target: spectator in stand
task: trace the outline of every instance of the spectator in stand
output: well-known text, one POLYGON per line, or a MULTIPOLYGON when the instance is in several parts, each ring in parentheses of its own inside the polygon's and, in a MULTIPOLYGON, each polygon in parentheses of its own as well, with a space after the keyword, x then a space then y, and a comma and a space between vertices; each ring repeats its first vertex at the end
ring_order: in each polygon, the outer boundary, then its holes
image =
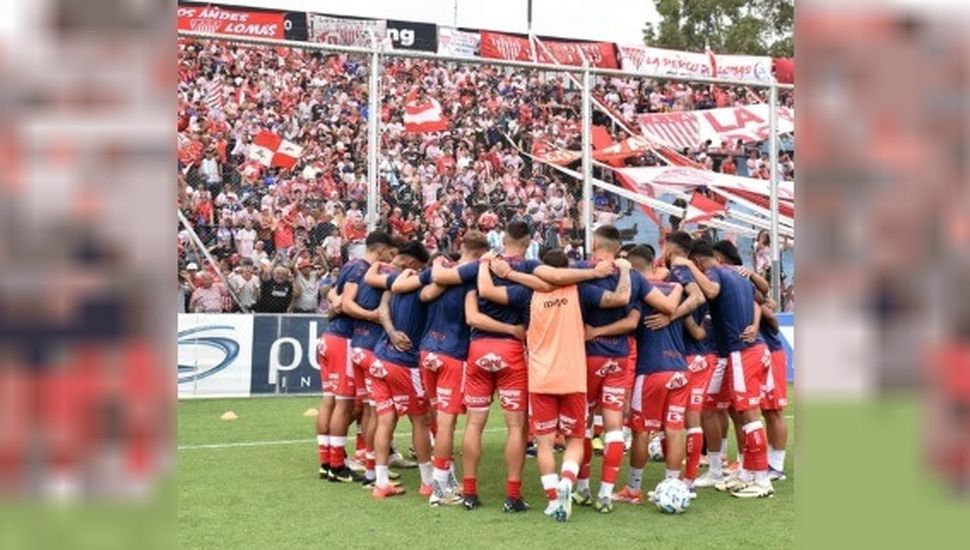
POLYGON ((188 310, 192 313, 222 313, 224 306, 224 300, 225 290, 221 284, 217 285, 213 284, 213 276, 208 272, 202 272, 197 277, 199 285, 192 294, 188 310))
POLYGON ((720 171, 725 174, 736 175, 737 173, 737 168, 732 156, 727 156, 722 162, 720 166, 720 171))
POLYGON ((287 313, 292 311, 292 303, 295 290, 290 270, 283 266, 279 265, 264 264, 261 268, 260 281, 260 294, 255 306, 254 311, 262 313, 287 313))
POLYGON ((245 257, 240 260, 240 265, 229 275, 228 280, 229 285, 238 298, 240 308, 248 311, 252 311, 259 296, 259 290, 260 283, 259 279, 254 272, 254 263, 251 258, 245 257))
POLYGON ((315 313, 319 304, 319 288, 320 284, 318 271, 319 267, 313 265, 311 261, 305 258, 301 258, 296 265, 296 271, 294 283, 294 295, 292 312, 297 313, 315 313))
POLYGON ((252 259, 254 251, 254 247, 257 237, 257 233, 253 227, 253 221, 248 217, 243 220, 242 226, 235 229, 234 237, 236 245, 236 252, 243 258, 252 259))
POLYGON ((269 257, 265 250, 264 241, 257 241, 254 243, 254 247, 251 258, 255 266, 260 266, 269 261, 269 257))
POLYGON ((756 273, 767 279, 771 266, 771 256, 770 235, 767 230, 760 230, 753 245, 752 256, 752 264, 756 273))
POLYGON ((318 296, 319 294, 319 299, 317 309, 317 313, 325 315, 329 313, 330 307, 330 303, 327 297, 330 289, 335 285, 340 273, 340 267, 332 267, 330 271, 320 278, 318 296))

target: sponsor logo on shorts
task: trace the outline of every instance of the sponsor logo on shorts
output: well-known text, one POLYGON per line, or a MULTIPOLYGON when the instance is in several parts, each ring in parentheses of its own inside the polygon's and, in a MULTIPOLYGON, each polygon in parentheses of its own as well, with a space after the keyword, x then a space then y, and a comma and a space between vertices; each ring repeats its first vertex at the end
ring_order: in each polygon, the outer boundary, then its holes
POLYGON ((659 429, 661 426, 661 422, 658 420, 654 420, 650 419, 652 420, 645 420, 643 423, 644 427, 649 430, 650 429, 659 429))
POLYGON ((506 409, 519 409, 522 401, 522 392, 518 390, 499 390, 499 396, 502 407, 506 409))
POLYGON ((693 373, 698 373, 703 372, 707 368, 708 364, 705 357, 701 355, 697 355, 688 366, 688 370, 693 373))
POLYGON ((571 433, 575 428, 577 423, 577 419, 575 418, 560 414, 558 420, 562 431, 566 433, 571 433))
POLYGON ((480 397, 482 396, 477 396, 465 395, 465 402, 467 406, 474 407, 487 407, 490 403, 491 399, 490 396, 480 397))
POLYGON ((622 406, 625 393, 623 388, 606 387, 604 386, 602 390, 602 400, 604 404, 615 405, 622 406))
POLYGON ((436 394, 437 402, 444 407, 447 407, 450 403, 452 396, 452 390, 448 388, 442 388, 438 387, 436 394))
POLYGON ((557 420, 548 420, 550 421, 535 422, 534 427, 536 431, 543 431, 552 430, 557 427, 557 420))
POLYGON ((497 372, 508 367, 508 365, 501 356, 495 353, 489 353, 475 360, 475 365, 479 368, 487 372, 497 372))
POLYGON ((358 347, 352 348, 351 356, 351 360, 352 364, 356 365, 360 365, 363 361, 365 357, 363 349, 358 347))
POLYGON ((683 387, 687 385, 688 381, 686 375, 682 372, 677 372, 670 378, 666 384, 666 388, 670 390, 678 389, 683 387))
POLYGON ((621 372, 622 369, 620 365, 617 361, 611 359, 603 364, 595 373, 597 377, 605 377, 610 374, 621 372))
POLYGON ((371 364, 369 370, 370 374, 376 378, 385 378, 387 375, 387 371, 381 360, 374 360, 371 364))
POLYGON ((678 412, 668 408, 666 419, 666 423, 678 423, 683 422, 684 416, 682 412, 678 412))
POLYGON ((437 354, 433 353, 428 353, 425 357, 424 361, 422 365, 423 367, 432 372, 439 370, 444 364, 437 354))

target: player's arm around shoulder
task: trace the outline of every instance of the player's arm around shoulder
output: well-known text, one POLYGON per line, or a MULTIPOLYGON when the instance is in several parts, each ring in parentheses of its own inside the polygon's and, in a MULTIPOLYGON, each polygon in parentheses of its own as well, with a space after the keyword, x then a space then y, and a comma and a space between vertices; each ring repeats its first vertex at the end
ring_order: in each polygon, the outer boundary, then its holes
POLYGON ((600 303, 600 308, 614 308, 623 307, 629 304, 632 295, 631 272, 631 265, 626 259, 618 259, 613 263, 619 268, 620 276, 615 290, 605 292, 600 303))

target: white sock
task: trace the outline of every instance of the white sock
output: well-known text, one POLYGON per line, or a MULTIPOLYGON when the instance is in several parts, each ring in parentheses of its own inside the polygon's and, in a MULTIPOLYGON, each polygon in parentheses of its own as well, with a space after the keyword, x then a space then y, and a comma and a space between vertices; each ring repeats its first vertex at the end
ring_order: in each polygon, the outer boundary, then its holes
POLYGON ((577 486, 576 484, 577 491, 580 491, 589 490, 589 478, 584 478, 586 479, 578 479, 577 482, 577 486))
POLYGON ((600 415, 594 415, 593 422, 594 429, 596 427, 602 427, 604 424, 603 417, 600 415))
POLYGON ((600 487, 599 494, 599 498, 604 498, 611 497, 614 487, 614 483, 602 482, 600 487))
MULTIPOLYGON (((365 479, 370 480, 376 480, 376 474, 374 469, 365 469, 365 479)), ((374 452, 365 452, 365 462, 374 459, 374 452)))
POLYGON ((387 465, 375 465, 376 481, 376 486, 382 488, 390 486, 387 465))
POLYGON ((428 485, 432 483, 433 477, 433 467, 431 462, 418 463, 422 485, 428 485))
POLYGON ((641 486, 643 471, 642 467, 638 469, 630 467, 628 474, 628 481, 627 486, 632 490, 639 490, 641 486))
POLYGON ((665 474, 665 479, 678 479, 680 476, 680 470, 678 469, 666 469, 665 474))
POLYGON ((623 430, 624 441, 625 440, 630 439, 632 436, 632 431, 630 427, 626 426, 624 426, 622 430, 623 430))
POLYGON ((317 442, 318 446, 329 446, 330 444, 330 436, 328 435, 323 435, 319 434, 315 437, 317 437, 317 442))
POLYGON ((768 472, 764 470, 760 470, 756 471, 753 471, 753 478, 755 483, 762 486, 768 486, 771 484, 768 476, 768 472))
POLYGON ((728 445, 729 439, 725 436, 722 440, 721 448, 721 452, 726 459, 728 456, 728 445))
POLYGON ((549 489, 555 490, 559 482, 559 477, 556 473, 541 475, 541 481, 544 491, 549 489))
MULTIPOLYGON (((563 461, 561 469, 562 474, 561 477, 568 477, 564 475, 567 473, 572 473, 571 479, 575 480, 579 470, 579 466, 576 462, 572 461, 563 461)), ((571 485, 574 482, 570 481, 571 485)))
POLYGON ((776 449, 769 449, 768 458, 770 467, 778 471, 784 471, 786 453, 785 449, 778 450, 776 449))
POLYGON ((718 452, 708 451, 709 474, 715 478, 723 475, 722 469, 723 465, 722 455, 723 457, 723 450, 718 452))
POLYGON ((432 479, 440 485, 445 486, 447 485, 450 477, 450 472, 451 471, 437 468, 433 469, 432 479))

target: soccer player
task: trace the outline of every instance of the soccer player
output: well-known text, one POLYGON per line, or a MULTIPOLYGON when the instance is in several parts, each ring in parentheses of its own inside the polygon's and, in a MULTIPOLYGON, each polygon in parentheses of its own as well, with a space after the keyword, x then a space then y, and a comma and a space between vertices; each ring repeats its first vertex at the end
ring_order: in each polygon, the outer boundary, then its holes
MULTIPOLYGON (((621 260, 617 264, 621 272, 616 291, 608 291, 597 285, 572 285, 531 293, 528 337, 528 369, 529 407, 532 431, 537 437, 537 461, 544 489, 550 501, 544 513, 561 522, 567 521, 571 514, 572 500, 571 495, 582 456, 587 412, 584 370, 585 358, 582 311, 583 306, 623 308, 630 299, 629 263, 621 260), (555 474, 554 446, 557 432, 563 433, 566 439, 561 478, 555 474)), ((480 268, 479 289, 483 296, 500 304, 514 303, 530 292, 520 285, 496 286, 484 265, 480 268)), ((552 249, 543 255, 545 265, 564 269, 569 263, 561 249, 552 249)), ((491 256, 485 256, 484 262, 492 261, 491 256)), ((509 270, 509 266, 502 266, 499 271, 509 270)))
POLYGON ((470 330, 465 317, 465 296, 475 291, 478 272, 478 260, 489 248, 486 236, 479 231, 468 231, 463 238, 457 270, 461 284, 456 286, 444 286, 430 282, 431 276, 428 269, 407 279, 399 278, 395 284, 403 287, 414 283, 426 285, 421 291, 420 299, 428 304, 428 325, 419 346, 423 381, 437 415, 433 455, 433 479, 430 506, 461 503, 461 493, 453 474, 453 443, 457 416, 464 413, 464 375, 470 335, 470 330))
MULTIPOLYGON (((675 319, 661 328, 654 329, 641 322, 636 332, 637 346, 636 376, 631 401, 631 427, 633 431, 633 444, 631 448, 629 478, 625 488, 613 496, 615 500, 637 504, 642 502, 641 484, 643 472, 648 460, 648 441, 651 432, 664 431, 666 444, 664 451, 666 466, 666 479, 680 477, 680 468, 684 458, 684 416, 688 399, 689 388, 686 375, 687 365, 683 355, 682 327, 680 319, 675 319)), ((655 279, 657 272, 652 265, 643 274, 654 287, 665 294, 676 304, 680 303, 683 292, 682 284, 655 279)), ((638 302, 636 306, 645 320, 657 311, 647 303, 638 302)))
MULTIPOLYGON (((744 466, 737 476, 715 484, 715 488, 726 491, 739 498, 771 497, 774 492, 768 473, 767 446, 765 428, 759 417, 761 391, 771 359, 764 341, 758 334, 758 325, 761 309, 754 300, 754 286, 734 269, 719 263, 715 260, 713 247, 705 241, 696 241, 691 252, 693 261, 683 258, 674 258, 672 265, 683 265, 688 267, 709 303, 716 346, 721 357, 727 359, 722 380, 715 371, 705 399, 716 404, 729 403, 737 410, 742 422, 744 466)), ((717 438, 708 438, 708 444, 711 473, 720 461, 721 441, 717 438)))
POLYGON ((771 367, 766 379, 761 408, 766 425, 768 445, 769 478, 773 481, 782 481, 786 479, 784 469, 788 432, 784 411, 787 404, 787 356, 783 348, 778 321, 774 313, 774 303, 769 298, 761 303, 761 315, 760 332, 771 354, 771 367))
POLYGON ((356 301, 356 289, 371 264, 386 258, 394 252, 395 244, 388 233, 381 231, 375 231, 368 235, 365 242, 366 248, 364 257, 351 262, 342 269, 332 293, 341 297, 337 315, 332 318, 319 346, 321 371, 323 386, 323 401, 317 419, 318 447, 320 447, 320 475, 333 481, 348 482, 361 482, 362 478, 345 465, 346 454, 345 447, 347 430, 351 419, 357 392, 355 376, 350 356, 350 340, 353 336, 356 319, 377 319, 373 313, 359 306, 356 301), (354 316, 349 315, 346 311, 354 311, 354 316))

